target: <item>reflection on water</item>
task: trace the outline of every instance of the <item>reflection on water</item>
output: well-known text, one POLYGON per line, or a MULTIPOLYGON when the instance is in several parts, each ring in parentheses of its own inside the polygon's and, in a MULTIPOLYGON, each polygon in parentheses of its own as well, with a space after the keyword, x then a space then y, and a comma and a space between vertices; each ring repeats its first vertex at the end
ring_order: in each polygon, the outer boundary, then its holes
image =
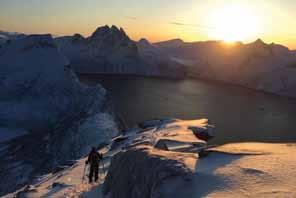
POLYGON ((295 118, 296 112, 296 100, 286 98, 254 91, 237 86, 225 85, 193 79, 179 80, 173 80, 130 76, 108 75, 85 75, 80 78, 85 83, 92 84, 101 83, 108 90, 112 97, 116 109, 124 117, 127 124, 131 126, 139 122, 149 119, 167 117, 174 117, 184 119, 209 118, 212 123, 216 125, 216 136, 212 143, 220 143, 244 141, 285 142, 296 142, 295 118))

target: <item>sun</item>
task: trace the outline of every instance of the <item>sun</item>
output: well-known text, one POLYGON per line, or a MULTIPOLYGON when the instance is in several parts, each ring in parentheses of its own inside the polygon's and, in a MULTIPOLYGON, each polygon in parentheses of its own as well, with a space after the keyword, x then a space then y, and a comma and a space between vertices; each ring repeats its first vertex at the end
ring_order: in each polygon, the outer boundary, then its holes
POLYGON ((229 5, 227 6, 221 7, 213 11, 213 12, 209 18, 210 20, 211 29, 209 31, 209 35, 213 38, 218 40, 222 40, 227 42, 242 41, 255 37, 259 32, 259 19, 255 12, 245 6, 233 5, 229 5))

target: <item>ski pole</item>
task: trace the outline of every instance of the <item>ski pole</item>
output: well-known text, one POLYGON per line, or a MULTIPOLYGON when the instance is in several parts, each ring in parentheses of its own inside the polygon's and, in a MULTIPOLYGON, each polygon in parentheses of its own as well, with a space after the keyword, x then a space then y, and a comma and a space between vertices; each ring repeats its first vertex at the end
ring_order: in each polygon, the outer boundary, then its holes
POLYGON ((105 178, 105 171, 104 162, 102 158, 103 170, 103 175, 105 178))
POLYGON ((82 178, 82 182, 83 182, 85 178, 86 165, 85 163, 84 168, 82 178))

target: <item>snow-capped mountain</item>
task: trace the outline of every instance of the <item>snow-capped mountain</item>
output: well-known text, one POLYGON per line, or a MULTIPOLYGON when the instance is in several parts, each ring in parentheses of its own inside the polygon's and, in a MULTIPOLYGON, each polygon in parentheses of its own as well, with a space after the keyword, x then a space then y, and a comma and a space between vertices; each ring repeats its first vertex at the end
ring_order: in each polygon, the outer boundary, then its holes
POLYGON ((137 46, 140 57, 147 63, 151 66, 149 67, 154 67, 158 70, 157 73, 169 76, 170 77, 185 76, 186 72, 186 69, 183 64, 180 63, 169 56, 163 51, 158 47, 152 44, 147 40, 145 39, 141 39, 141 40, 137 42, 137 46))
POLYGON ((6 139, 1 139, 0 161, 0 177, 6 179, 0 181, 0 195, 16 189, 33 180, 35 176, 48 172, 58 165, 62 165, 87 153, 90 147, 96 145, 117 133, 117 126, 109 110, 108 103, 105 96, 107 92, 100 86, 90 87, 80 84, 77 78, 69 66, 69 62, 58 50, 51 35, 31 35, 4 44, 0 49, 0 135, 6 139))
POLYGON ((15 32, 11 32, 1 31, 0 29, 0 45, 5 43, 6 42, 10 40, 13 40, 25 37, 25 34, 15 32))
POLYGON ((99 28, 89 37, 85 38, 78 34, 72 36, 60 37, 55 39, 55 40, 61 51, 70 61, 71 65, 77 73, 106 73, 129 74, 144 75, 167 76, 182 76, 182 72, 173 72, 174 67, 178 70, 182 69, 181 65, 175 62, 173 67, 168 67, 174 62, 168 57, 163 57, 160 59, 157 57, 151 60, 151 56, 147 56, 141 48, 141 42, 138 43, 131 40, 122 28, 119 29, 115 26, 104 26, 99 28))
POLYGON ((209 41, 188 43, 175 40, 153 44, 157 46, 168 55, 178 61, 188 66, 190 75, 237 84, 258 90, 262 90, 273 93, 292 97, 296 97, 295 91, 293 91, 296 86, 296 67, 294 67, 296 63, 296 53, 281 45, 273 44, 267 44, 259 39, 253 43, 245 44, 239 42, 231 44, 226 44, 220 41, 209 41))

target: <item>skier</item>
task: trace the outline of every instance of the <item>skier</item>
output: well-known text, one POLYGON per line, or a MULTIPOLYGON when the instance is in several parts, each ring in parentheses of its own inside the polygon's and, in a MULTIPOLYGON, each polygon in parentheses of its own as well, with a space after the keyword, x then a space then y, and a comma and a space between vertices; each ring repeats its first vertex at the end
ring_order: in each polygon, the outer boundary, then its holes
POLYGON ((89 183, 92 183, 93 179, 94 176, 95 182, 99 181, 98 180, 99 164, 100 160, 102 160, 102 154, 101 154, 98 152, 97 152, 95 147, 94 146, 88 156, 88 161, 87 159, 86 164, 90 164, 89 181, 89 183))

